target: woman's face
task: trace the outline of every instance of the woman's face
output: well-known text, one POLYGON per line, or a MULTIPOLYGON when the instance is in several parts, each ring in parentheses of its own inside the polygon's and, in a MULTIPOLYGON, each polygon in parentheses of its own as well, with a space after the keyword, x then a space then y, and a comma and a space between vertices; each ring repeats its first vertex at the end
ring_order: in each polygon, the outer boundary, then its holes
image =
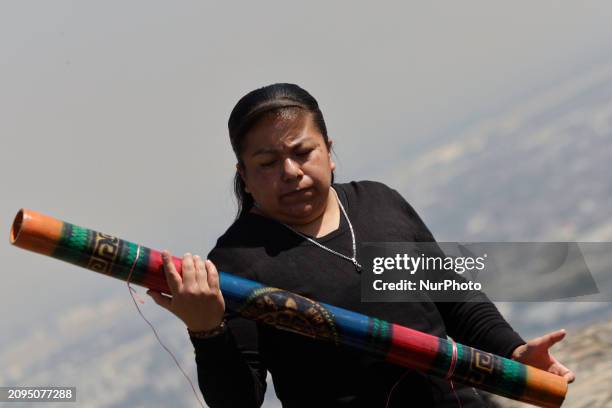
POLYGON ((313 122, 311 114, 303 111, 286 111, 282 113, 272 113, 264 116, 247 132, 242 157, 243 166, 236 166, 246 186, 246 191, 252 195, 259 209, 265 215, 290 225, 302 225, 310 223, 322 215, 325 210, 331 182, 331 175, 336 166, 331 158, 331 139, 326 146, 322 135, 313 122))

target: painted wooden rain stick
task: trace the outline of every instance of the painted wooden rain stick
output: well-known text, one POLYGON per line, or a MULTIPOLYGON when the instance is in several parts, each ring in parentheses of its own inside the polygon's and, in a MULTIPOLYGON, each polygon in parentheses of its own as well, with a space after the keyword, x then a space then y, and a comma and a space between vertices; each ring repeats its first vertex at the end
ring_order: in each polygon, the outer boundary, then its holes
MULTIPOLYGON (((236 311, 244 317, 255 320, 319 340, 355 347, 390 362, 469 385, 513 399, 544 407, 560 407, 567 393, 567 382, 561 377, 502 357, 402 326, 309 299, 281 289, 274 288, 224 272, 220 272, 220 285, 228 309, 236 311)), ((163 271, 160 251, 141 246, 136 260, 138 244, 62 221, 31 210, 21 209, 16 216, 10 231, 10 242, 21 248, 56 258, 125 281, 132 266, 136 262, 130 281, 135 284, 170 294, 163 271)), ((181 259, 174 257, 173 262, 181 273, 181 259)))

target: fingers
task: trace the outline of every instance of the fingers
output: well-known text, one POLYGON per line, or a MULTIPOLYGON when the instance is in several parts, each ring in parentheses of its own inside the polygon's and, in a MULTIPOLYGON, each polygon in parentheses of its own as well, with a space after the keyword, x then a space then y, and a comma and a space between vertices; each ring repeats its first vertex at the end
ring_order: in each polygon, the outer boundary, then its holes
POLYGON ((570 370, 562 364, 560 363, 555 359, 554 360, 555 362, 553 366, 549 371, 557 375, 561 376, 569 382, 567 383, 572 383, 575 379, 575 374, 570 370))
POLYGON ((572 383, 575 379, 575 374, 569 369, 559 362, 556 358, 552 357, 552 358, 554 362, 554 373, 565 378, 568 383, 572 383))
POLYGON ((563 377, 568 383, 572 383, 575 379, 575 375, 572 371, 561 365, 560 364, 560 369, 558 373, 557 374, 563 377))
POLYGON ((153 298, 154 302, 168 310, 170 310, 171 304, 171 298, 162 294, 162 293, 156 291, 150 290, 149 289, 146 293, 153 298))
POLYGON ((195 255, 194 258, 195 267, 196 273, 195 272, 197 282, 200 288, 205 291, 209 291, 209 287, 207 277, 208 274, 206 268, 204 260, 199 256, 195 255))
POLYGON ((165 250, 161 252, 164 270, 167 282, 170 289, 173 294, 178 293, 182 285, 182 280, 180 276, 176 270, 175 266, 172 260, 172 257, 169 251, 165 250))
POLYGON ((206 260, 206 268, 208 273, 207 275, 208 281, 208 285, 210 289, 216 292, 216 291, 220 290, 220 282, 218 272, 214 264, 210 260, 206 260))
POLYGON ((209 260, 203 260, 200 256, 194 256, 194 260, 196 272, 196 278, 199 285, 202 290, 216 292, 220 289, 220 285, 218 272, 214 264, 209 260))
MULTIPOLYGON (((170 253, 166 249, 161 253, 167 281, 173 296, 187 288, 190 292, 196 293, 200 290, 208 291, 210 289, 208 271, 206 264, 202 258, 197 255, 193 256, 189 253, 185 253, 181 261, 182 276, 177 272, 170 253)), ((214 272, 213 283, 218 289, 218 275, 213 264, 214 272)))
POLYGON ((545 338, 544 342, 549 349, 552 346, 556 343, 562 340, 566 335, 566 331, 563 329, 556 331, 548 334, 544 336, 545 338))
POLYGON ((195 289, 198 285, 197 284, 196 275, 196 271, 194 263, 194 259, 190 253, 185 253, 182 260, 182 279, 184 287, 191 289, 195 289))
POLYGON ((545 335, 531 340, 528 343, 529 346, 538 348, 543 347, 547 349, 564 338, 566 334, 565 330, 563 329, 557 331, 549 333, 545 335))

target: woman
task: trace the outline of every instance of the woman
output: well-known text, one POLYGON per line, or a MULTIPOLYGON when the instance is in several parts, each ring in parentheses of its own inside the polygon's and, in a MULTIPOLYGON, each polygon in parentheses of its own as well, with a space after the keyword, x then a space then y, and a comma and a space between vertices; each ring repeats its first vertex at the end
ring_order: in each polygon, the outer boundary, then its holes
POLYGON ((237 158, 235 188, 239 209, 237 219, 220 238, 206 260, 186 253, 183 258, 183 276, 179 276, 170 260, 170 254, 164 250, 166 275, 173 297, 150 291, 154 301, 184 320, 195 349, 200 388, 210 407, 258 407, 263 403, 267 371, 271 372, 277 394, 284 407, 331 407, 484 406, 483 400, 473 388, 455 384, 381 361, 351 349, 313 341, 307 338, 242 319, 226 311, 216 268, 320 301, 440 336, 450 335, 458 342, 542 368, 573 381, 574 374, 548 354, 548 348, 566 335, 561 330, 525 343, 512 329, 489 300, 481 293, 482 302, 458 303, 361 303, 360 298, 360 265, 357 250, 360 242, 434 241, 433 236, 411 206, 394 190, 380 183, 366 181, 341 184, 333 183, 334 162, 323 116, 316 101, 308 92, 294 84, 274 84, 251 92, 243 97, 233 109, 228 122, 231 143, 237 158))

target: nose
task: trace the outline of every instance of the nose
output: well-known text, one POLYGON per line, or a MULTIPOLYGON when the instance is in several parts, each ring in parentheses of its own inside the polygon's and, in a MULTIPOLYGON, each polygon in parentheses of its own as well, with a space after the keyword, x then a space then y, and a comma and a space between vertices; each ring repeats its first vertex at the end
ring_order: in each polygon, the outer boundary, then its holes
POLYGON ((283 162, 283 174, 282 176, 284 180, 290 180, 302 177, 304 173, 298 163, 297 163, 290 158, 286 158, 283 162))

